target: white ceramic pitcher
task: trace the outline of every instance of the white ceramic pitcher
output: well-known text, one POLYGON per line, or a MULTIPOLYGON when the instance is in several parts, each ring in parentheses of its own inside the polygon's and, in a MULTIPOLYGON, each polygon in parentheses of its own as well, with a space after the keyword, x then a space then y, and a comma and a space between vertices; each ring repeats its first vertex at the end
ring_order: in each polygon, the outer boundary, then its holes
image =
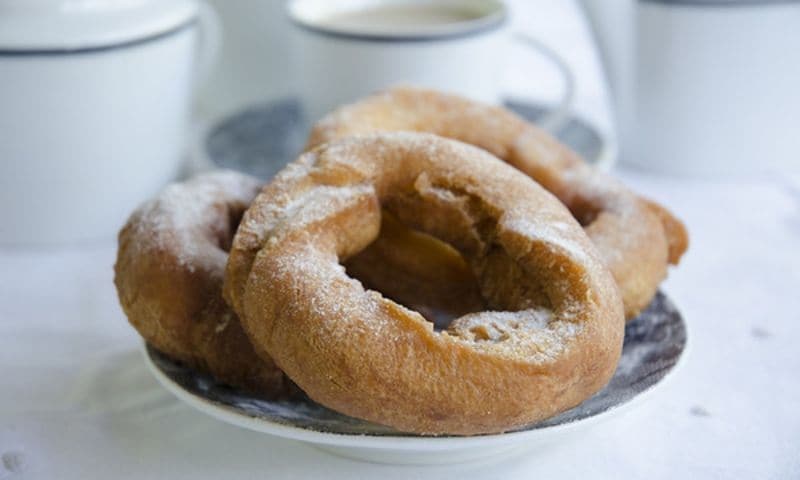
POLYGON ((774 0, 581 0, 594 29, 613 94, 622 162, 660 172, 704 176, 768 174, 800 170, 800 91, 800 2, 774 0))

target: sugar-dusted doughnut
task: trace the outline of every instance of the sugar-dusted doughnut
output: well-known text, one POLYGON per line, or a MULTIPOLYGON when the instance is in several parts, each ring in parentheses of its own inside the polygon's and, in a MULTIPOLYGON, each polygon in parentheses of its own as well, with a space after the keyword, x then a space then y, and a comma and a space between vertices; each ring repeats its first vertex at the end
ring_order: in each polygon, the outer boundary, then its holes
POLYGON ((224 291, 258 352, 274 360, 313 400, 345 414, 421 434, 474 434, 505 431, 541 420, 572 407, 602 388, 614 372, 622 347, 624 316, 617 285, 579 224, 558 200, 522 173, 483 150, 431 134, 398 132, 345 138, 309 151, 284 169, 262 191, 244 215, 230 251, 224 291), (436 331, 421 315, 386 298, 347 275, 341 263, 367 247, 378 236, 383 208, 402 222, 450 244, 462 255, 474 272, 488 309, 458 317, 445 331, 436 331))
POLYGON ((222 281, 230 244, 241 215, 259 190, 260 183, 251 177, 232 172, 217 172, 199 176, 185 182, 172 184, 133 213, 119 235, 119 246, 115 270, 115 282, 122 307, 130 322, 147 342, 160 351, 198 370, 209 373, 220 382, 251 390, 266 396, 280 396, 287 392, 289 382, 271 360, 256 355, 235 314, 222 299, 222 281))
MULTIPOLYGON (((562 201, 584 227, 620 286, 627 317, 632 318, 649 303, 666 274, 668 263, 676 264, 688 246, 688 236, 682 223, 660 205, 636 195, 619 182, 589 166, 575 153, 545 132, 504 108, 485 105, 452 95, 409 87, 398 87, 366 98, 356 103, 338 109, 317 123, 313 129, 307 144, 309 148, 337 138, 360 133, 403 130, 428 132, 462 141, 485 149, 533 178, 562 201)), ((395 250, 404 248, 403 242, 393 242, 391 249, 395 250)), ((440 268, 430 263, 433 270, 440 268)), ((392 243, 392 237, 383 241, 392 243)))

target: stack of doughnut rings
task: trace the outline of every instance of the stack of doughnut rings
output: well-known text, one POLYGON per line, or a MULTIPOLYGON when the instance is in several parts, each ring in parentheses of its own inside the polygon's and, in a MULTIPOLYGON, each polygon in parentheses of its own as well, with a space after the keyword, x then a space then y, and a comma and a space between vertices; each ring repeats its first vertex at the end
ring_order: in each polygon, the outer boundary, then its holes
POLYGON ((273 399, 304 393, 311 399, 341 413, 411 433, 463 435, 497 433, 521 428, 572 408, 600 390, 612 376, 621 352, 625 323, 649 304, 670 263, 676 264, 689 245, 683 225, 663 207, 636 194, 590 166, 550 136, 507 110, 436 92, 402 86, 336 110, 314 126, 305 152, 266 185, 244 174, 219 171, 174 184, 136 210, 120 233, 115 278, 121 305, 131 323, 150 346, 222 383, 273 399))

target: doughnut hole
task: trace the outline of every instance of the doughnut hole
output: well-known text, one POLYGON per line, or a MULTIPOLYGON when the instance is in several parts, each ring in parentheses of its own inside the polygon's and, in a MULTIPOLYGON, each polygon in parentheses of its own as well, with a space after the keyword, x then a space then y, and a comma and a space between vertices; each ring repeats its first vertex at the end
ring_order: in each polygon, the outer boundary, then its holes
MULTIPOLYGON (((480 199, 464 191, 436 186, 423 172, 410 188, 388 196, 383 201, 380 235, 366 249, 344 263, 348 275, 360 281, 364 287, 379 292, 385 297, 419 313, 439 331, 447 329, 455 319, 487 310, 513 312, 535 308, 550 311, 552 304, 542 284, 528 273, 493 240, 496 222, 480 199), (480 282, 478 272, 485 278, 493 280, 480 282)), ((477 340, 503 341, 503 335, 489 335, 481 325, 472 333, 477 340)), ((508 331, 504 326, 492 325, 490 329, 508 331)))
POLYGON ((242 204, 234 204, 230 205, 219 206, 216 208, 224 208, 228 211, 218 216, 220 223, 216 225, 211 226, 211 234, 212 243, 226 253, 229 253, 234 237, 246 209, 248 205, 242 204))
POLYGON ((602 211, 601 207, 585 198, 577 197, 566 206, 581 226, 585 228, 591 225, 599 216, 602 211))
POLYGON ((477 278, 461 254, 449 244, 418 230, 410 229, 385 209, 382 213, 381 231, 378 238, 365 249, 344 263, 347 274, 361 282, 365 288, 379 292, 385 297, 421 314, 425 319, 432 323, 437 331, 446 329, 454 319, 467 314, 485 310, 486 303, 481 294, 477 278), (431 269, 432 264, 438 268, 431 269))

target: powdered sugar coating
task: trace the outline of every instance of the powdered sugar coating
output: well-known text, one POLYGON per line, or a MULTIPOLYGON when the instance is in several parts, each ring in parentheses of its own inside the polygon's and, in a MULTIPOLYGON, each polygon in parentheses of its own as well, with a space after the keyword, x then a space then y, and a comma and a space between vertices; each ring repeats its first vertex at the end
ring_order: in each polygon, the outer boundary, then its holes
POLYGON ((496 349, 496 344, 502 343, 502 350, 512 350, 517 358, 524 356, 539 364, 555 361, 561 355, 570 343, 584 329, 581 324, 570 321, 559 320, 553 321, 553 311, 539 307, 517 312, 499 311, 489 311, 466 315, 454 321, 447 332, 455 335, 462 340, 470 342, 475 349, 490 352, 496 349))
POLYGON ((302 156, 264 188, 246 214, 235 237, 228 266, 225 291, 254 344, 270 354, 299 387, 317 401, 344 413, 422 433, 470 433, 496 431, 549 415, 575 404, 602 386, 612 372, 621 347, 623 315, 615 284, 583 231, 564 206, 525 175, 478 148, 434 135, 405 132, 353 136, 324 145, 302 156), (340 263, 369 245, 378 236, 382 209, 458 249, 476 274, 490 309, 456 319, 446 331, 439 332, 419 314, 350 279, 340 263), (592 370, 578 366, 592 361, 592 370), (508 281, 507 270, 519 283, 508 281))
POLYGON ((175 183, 168 186, 157 196, 142 204, 132 215, 131 225, 136 229, 136 237, 140 239, 136 244, 141 250, 172 251, 178 264, 192 271, 197 268, 224 265, 228 255, 218 243, 225 240, 219 237, 230 235, 229 228, 230 219, 227 212, 227 203, 247 205, 255 198, 261 183, 252 177, 229 171, 217 171, 199 175, 182 183, 175 183))
POLYGON ((284 376, 271 359, 258 357, 247 338, 237 317, 222 299, 222 285, 228 250, 240 217, 258 191, 259 183, 255 178, 233 172, 218 171, 167 186, 163 191, 136 210, 120 232, 115 277, 120 303, 130 322, 148 343, 171 357, 199 370, 207 372, 222 382, 257 392, 269 397, 284 395, 289 390, 284 376))

